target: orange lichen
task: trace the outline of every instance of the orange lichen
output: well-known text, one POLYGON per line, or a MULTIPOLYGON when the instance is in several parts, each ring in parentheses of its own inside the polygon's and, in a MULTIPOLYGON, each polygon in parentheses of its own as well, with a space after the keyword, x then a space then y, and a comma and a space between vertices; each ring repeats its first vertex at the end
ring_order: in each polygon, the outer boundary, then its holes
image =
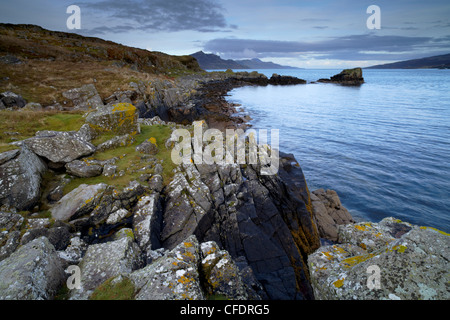
POLYGON ((343 278, 341 279, 340 279, 334 282, 333 285, 337 288, 339 288, 343 286, 344 282, 344 278, 343 278))

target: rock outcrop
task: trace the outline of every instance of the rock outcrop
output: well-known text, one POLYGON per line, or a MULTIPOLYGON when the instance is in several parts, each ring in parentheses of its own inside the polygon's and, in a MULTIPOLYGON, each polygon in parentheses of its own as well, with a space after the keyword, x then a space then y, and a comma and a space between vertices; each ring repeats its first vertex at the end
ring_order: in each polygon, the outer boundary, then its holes
POLYGON ((120 281, 125 276, 133 282, 136 300, 202 300, 208 297, 221 297, 227 299, 239 300, 251 298, 256 300, 261 298, 254 289, 260 286, 252 274, 246 273, 247 269, 240 269, 226 251, 220 250, 214 242, 199 243, 196 237, 192 235, 169 251, 165 251, 152 263, 143 268, 128 274, 122 274, 115 278, 120 281))
POLYGON ((71 299, 87 299, 92 293, 94 289, 110 278, 122 274, 128 274, 137 269, 141 263, 141 258, 140 251, 132 236, 126 235, 117 240, 104 243, 90 245, 87 250, 79 265, 81 276, 81 288, 72 291, 71 299))
POLYGON ((268 79, 268 84, 275 85, 291 85, 302 84, 306 84, 306 80, 301 79, 291 76, 284 76, 276 74, 273 74, 269 80, 268 79))
POLYGON ((344 70, 340 73, 331 77, 330 79, 319 79, 318 82, 321 82, 328 83, 328 82, 341 84, 344 85, 360 85, 364 83, 364 79, 362 75, 362 69, 360 68, 355 68, 353 69, 346 69, 344 70))
POLYGON ((107 105, 99 108, 89 113, 86 118, 86 122, 90 125, 93 130, 100 133, 109 132, 119 135, 131 134, 134 135, 140 132, 140 129, 138 119, 139 114, 134 106, 128 103, 116 103, 118 104, 107 105))
POLYGON ((40 192, 41 176, 47 169, 45 162, 35 154, 24 144, 19 151, 14 150, 4 153, 0 157, 2 163, 0 165, 0 205, 5 204, 19 210, 25 210, 30 209, 36 205, 40 197, 40 192))
POLYGON ((318 189, 310 193, 312 203, 314 218, 321 238, 327 239, 335 242, 338 238, 338 226, 353 223, 355 222, 346 208, 342 205, 338 195, 334 190, 328 190, 318 189))
POLYGON ((16 252, 12 253, 8 258, 0 262, 0 300, 45 300, 52 299, 55 295, 63 282, 65 278, 64 272, 59 258, 54 248, 46 237, 40 237, 19 248, 16 252))
POLYGON ((61 199, 50 209, 52 216, 55 220, 66 221, 75 216, 83 215, 84 212, 92 211, 97 204, 103 193, 107 187, 107 185, 102 183, 103 184, 91 185, 87 185, 83 184, 78 187, 67 194, 61 199))
POLYGON ((27 139, 23 142, 26 146, 36 154, 48 160, 56 165, 61 164, 63 165, 70 162, 85 156, 91 155, 96 150, 95 146, 86 140, 85 133, 71 132, 43 131, 37 133, 35 137, 27 139))
POLYGON ((214 241, 222 248, 228 251, 233 258, 244 257, 271 299, 290 299, 313 298, 307 277, 306 256, 319 246, 319 237, 313 220, 306 183, 302 172, 292 155, 281 155, 279 174, 274 176, 259 176, 259 166, 247 165, 242 168, 238 165, 182 165, 167 188, 166 207, 163 217, 164 221, 161 238, 163 248, 170 249, 192 234, 196 235, 199 241, 214 241))
POLYGON ((104 106, 103 102, 94 85, 92 84, 88 84, 78 88, 71 89, 62 93, 63 97, 72 100, 74 107, 74 109, 79 110, 90 110, 99 108, 104 106))
POLYGON ((393 218, 385 218, 379 223, 361 223, 339 226, 338 238, 339 244, 322 247, 308 258, 309 269, 316 299, 328 299, 332 300, 353 299, 379 299, 408 300, 449 299, 448 283, 450 279, 448 271, 448 259, 450 255, 450 238, 448 234, 433 228, 416 226, 393 218))

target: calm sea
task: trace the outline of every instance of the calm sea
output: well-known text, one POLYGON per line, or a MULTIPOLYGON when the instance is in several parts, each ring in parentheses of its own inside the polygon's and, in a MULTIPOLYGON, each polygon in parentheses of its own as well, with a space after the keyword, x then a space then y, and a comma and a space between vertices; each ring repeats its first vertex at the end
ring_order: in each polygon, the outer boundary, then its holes
MULTIPOLYGON (((309 83, 305 85, 285 86, 247 87, 235 89, 229 93, 228 101, 241 104, 244 113, 248 113, 253 119, 250 124, 255 128, 280 129, 280 149, 285 152, 293 153, 304 171, 310 190, 321 188, 337 190, 343 204, 356 219, 377 222, 385 217, 391 216, 416 224, 435 227, 450 232, 450 70, 363 70, 366 83, 359 87, 349 87, 332 84, 309 83)), ((274 73, 297 76, 308 81, 314 81, 320 78, 329 78, 341 70, 287 70, 257 70, 270 77, 274 73)))

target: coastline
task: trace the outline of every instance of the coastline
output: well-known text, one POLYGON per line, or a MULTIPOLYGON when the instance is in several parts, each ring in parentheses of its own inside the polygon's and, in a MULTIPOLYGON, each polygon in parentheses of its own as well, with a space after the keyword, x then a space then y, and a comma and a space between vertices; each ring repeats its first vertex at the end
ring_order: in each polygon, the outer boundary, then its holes
MULTIPOLYGON (((256 72, 228 72, 203 74, 194 60, 188 57, 173 57, 139 51, 131 62, 117 61, 106 49, 127 53, 130 49, 91 39, 101 49, 87 52, 97 58, 107 60, 108 68, 93 61, 89 54, 76 56, 104 75, 103 80, 126 74, 122 88, 90 78, 58 88, 57 98, 48 103, 39 93, 34 92, 39 104, 9 90, 0 94, 2 114, 14 124, 39 129, 29 132, 14 126, 5 139, 6 150, 0 154, 0 299, 67 299, 78 300, 115 298, 145 300, 200 300, 222 298, 233 300, 388 299, 447 299, 445 272, 448 253, 448 234, 432 228, 414 226, 393 218, 377 223, 356 223, 342 205, 337 194, 330 190, 309 190, 303 171, 293 155, 279 152, 279 171, 273 175, 262 175, 263 161, 225 165, 188 163, 175 165, 171 153, 179 141, 171 134, 179 129, 190 135, 196 123, 203 129, 248 128, 245 117, 235 117, 237 109, 224 98, 231 89, 245 85, 304 84, 304 80, 283 76, 267 77, 256 72), (401 270, 400 276, 383 283, 383 291, 372 291, 367 285, 367 268, 375 264, 389 275, 401 270), (404 266, 421 264, 414 274, 404 266), (34 126, 38 119, 48 120, 44 126, 34 126)), ((5 68, 29 70, 29 64, 56 70, 54 63, 66 68, 72 65, 72 51, 60 45, 57 50, 62 61, 22 59, 5 59, 5 68)), ((358 70, 344 70, 341 74, 324 81, 357 86, 363 79, 358 70)), ((37 46, 46 54, 54 48, 47 43, 37 46)), ((205 142, 189 138, 189 144, 205 146, 205 142)), ((263 146, 255 146, 259 153, 268 152, 263 146)), ((72 36, 58 33, 63 42, 72 36)), ((81 53, 86 47, 74 44, 81 53)), ((250 142, 241 149, 250 149, 250 142)))

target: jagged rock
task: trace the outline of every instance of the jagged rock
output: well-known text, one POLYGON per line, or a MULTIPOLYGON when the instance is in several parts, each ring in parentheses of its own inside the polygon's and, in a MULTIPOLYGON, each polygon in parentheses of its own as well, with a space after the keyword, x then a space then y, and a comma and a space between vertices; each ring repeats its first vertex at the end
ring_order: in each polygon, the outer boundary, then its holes
POLYGON ((52 299, 65 278, 63 268, 54 248, 46 237, 40 237, 21 247, 0 263, 0 300, 43 300, 52 299))
POLYGON ((106 225, 107 224, 113 225, 119 223, 121 220, 130 215, 130 212, 127 210, 123 208, 116 211, 109 215, 106 221, 106 225))
POLYGON ((141 265, 140 255, 140 251, 137 245, 131 237, 124 237, 118 240, 105 243, 89 245, 85 255, 79 265, 81 274, 81 289, 71 291, 71 299, 78 300, 88 299, 93 290, 109 278, 122 274, 128 274, 137 269, 141 265))
POLYGON ((313 298, 307 275, 306 255, 319 247, 319 236, 312 217, 312 210, 305 180, 301 169, 293 156, 280 153, 280 166, 278 175, 268 176, 260 175, 260 165, 204 165, 184 164, 179 167, 180 171, 175 174, 172 181, 165 189, 166 204, 161 235, 162 246, 167 249, 171 249, 191 234, 195 234, 200 241, 214 241, 234 258, 244 256, 270 299, 290 299, 313 298))
POLYGON ((23 235, 20 242, 22 246, 23 245, 35 239, 43 236, 47 238, 53 246, 54 246, 55 250, 64 250, 68 246, 71 236, 69 228, 67 225, 58 222, 50 228, 44 227, 37 227, 27 230, 23 235))
POLYGON ((9 91, 7 91, 0 94, 0 100, 5 108, 23 108, 26 104, 26 100, 24 99, 19 95, 9 91))
POLYGON ((28 218, 27 220, 26 227, 29 231, 29 229, 43 228, 47 228, 49 227, 51 223, 49 218, 28 218))
POLYGON ((13 159, 19 155, 20 151, 20 149, 16 149, 8 151, 1 153, 0 154, 0 165, 1 165, 13 159))
POLYGON ((45 158, 54 163, 62 163, 64 164, 72 161, 84 156, 88 156, 96 151, 95 146, 85 140, 82 139, 73 132, 41 131, 34 137, 24 140, 24 144, 31 150, 38 155, 45 158))
POLYGON ((8 257, 18 246, 20 242, 20 228, 23 223, 24 219, 21 215, 15 213, 5 212, 0 212, 0 261, 8 257))
POLYGON ((136 289, 139 293, 136 296, 136 300, 184 300, 188 299, 201 300, 205 299, 200 282, 200 276, 198 268, 200 256, 200 248, 197 240, 195 236, 191 236, 174 248, 163 257, 142 269, 136 271, 129 275, 134 284, 136 289))
POLYGON ((114 137, 109 140, 106 141, 97 146, 97 150, 98 152, 102 152, 107 150, 125 146, 129 146, 135 142, 135 138, 132 135, 128 134, 124 134, 126 135, 116 136, 114 137))
POLYGON ((86 118, 86 122, 97 132, 112 132, 121 135, 129 134, 133 135, 139 133, 140 131, 138 120, 139 115, 136 108, 132 105, 128 103, 117 103, 119 104, 107 105, 89 113, 86 118))
POLYGON ((69 244, 65 250, 57 252, 65 268, 70 265, 78 265, 87 250, 88 246, 79 236, 71 237, 69 244))
POLYGON ((54 219, 64 221, 68 220, 74 216, 82 215, 86 212, 92 211, 99 201, 101 197, 107 186, 107 185, 102 183, 95 185, 89 185, 83 184, 78 187, 67 194, 56 203, 50 210, 54 219))
POLYGON ((137 91, 127 90, 125 91, 118 91, 114 92, 111 96, 105 99, 106 104, 107 103, 127 103, 132 104, 132 101, 136 99, 137 97, 137 91))
POLYGON ((402 299, 406 300, 439 299, 449 300, 450 296, 448 289, 448 258, 450 254, 450 239, 448 234, 433 228, 415 226, 393 218, 385 218, 379 223, 361 223, 354 225, 339 226, 339 230, 344 236, 339 239, 345 243, 322 247, 308 257, 308 261, 311 279, 316 299, 402 299), (374 278, 379 271, 379 281, 374 278))
POLYGON ((18 153, 17 151, 8 152, 7 156, 3 158, 5 162, 0 165, 0 205, 6 204, 19 210, 25 210, 30 209, 36 205, 40 197, 40 192, 41 176, 48 169, 43 161, 30 150, 27 146, 23 145, 18 153))
POLYGON ((133 224, 133 231, 137 242, 140 248, 145 252, 160 248, 159 236, 161 229, 162 219, 161 208, 159 202, 159 193, 153 193, 139 199, 134 209, 133 224))
POLYGON ((117 190, 112 187, 107 188, 98 199, 94 199, 87 208, 82 208, 82 214, 77 214, 78 220, 71 221, 79 232, 80 230, 83 240, 89 243, 97 243, 109 239, 112 234, 124 227, 131 227, 133 218, 133 208, 141 197, 147 192, 147 189, 136 181, 132 181, 129 185, 121 190, 117 190))
POLYGON ((347 243, 356 246, 358 246, 366 250, 370 253, 390 243, 412 229, 412 225, 393 218, 386 218, 378 223, 364 222, 357 223, 353 225, 343 226, 339 226, 338 231, 338 243, 347 243))
POLYGON ((201 250, 203 258, 201 262, 202 274, 205 280, 204 288, 205 287, 209 295, 221 295, 231 300, 244 300, 248 299, 247 290, 239 274, 239 270, 235 263, 227 251, 221 250, 214 241, 201 243, 201 250))
POLYGON ((72 100, 74 105, 74 109, 79 110, 89 110, 99 108, 104 105, 102 100, 93 84, 89 84, 81 86, 83 87, 71 89, 62 93, 65 98, 72 100))
POLYGON ((340 225, 354 223, 354 221, 347 209, 343 207, 336 192, 332 190, 326 190, 320 189, 311 192, 311 198, 315 221, 321 238, 324 238, 332 241, 336 241, 338 237, 338 226, 340 225))
POLYGON ((49 204, 53 204, 61 199, 64 195, 64 188, 73 178, 68 176, 64 173, 62 174, 53 176, 46 184, 45 188, 43 188, 41 200, 44 203, 46 199, 49 204))
POLYGON ((192 235, 183 241, 170 251, 159 249, 155 251, 149 251, 148 254, 153 262, 145 267, 128 275, 129 279, 134 283, 137 300, 184 300, 189 299, 202 300, 209 296, 221 296, 230 299, 260 299, 253 289, 247 286, 242 277, 247 276, 256 282, 252 275, 243 275, 227 251, 220 249, 215 242, 210 242, 199 244, 197 238, 192 235))
POLYGON ((75 137, 85 141, 90 142, 96 137, 96 133, 95 132, 89 125, 85 123, 81 127, 75 134, 75 137))
POLYGON ((115 175, 117 170, 117 166, 114 165, 110 165, 108 164, 103 167, 103 175, 107 177, 111 177, 115 175))
POLYGON ((154 155, 158 153, 158 147, 157 147, 155 142, 151 140, 151 138, 147 140, 146 140, 140 144, 136 147, 136 151, 140 153, 154 155))
POLYGON ((67 173, 77 177, 86 178, 90 177, 94 177, 102 174, 103 168, 102 166, 98 165, 91 165, 83 161, 78 160, 74 160, 74 161, 67 163, 65 166, 67 173))
POLYGON ((163 188, 163 179, 161 175, 160 174, 156 174, 152 176, 148 182, 149 187, 150 189, 155 191, 156 192, 161 192, 163 188))

